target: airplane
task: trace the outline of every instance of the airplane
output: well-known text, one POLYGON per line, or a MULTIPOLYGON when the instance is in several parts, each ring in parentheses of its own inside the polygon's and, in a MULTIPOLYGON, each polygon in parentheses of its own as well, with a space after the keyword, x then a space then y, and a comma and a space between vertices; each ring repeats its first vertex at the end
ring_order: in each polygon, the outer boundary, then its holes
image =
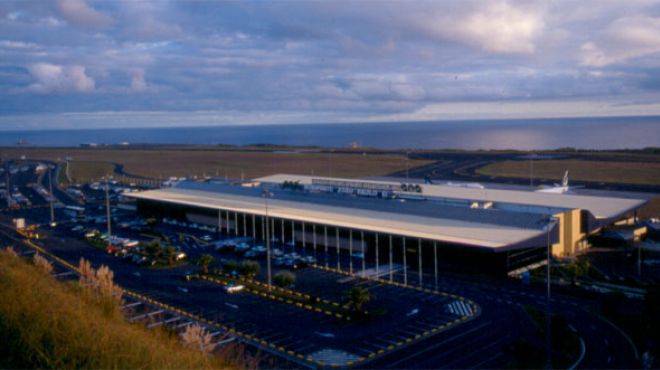
POLYGON ((569 172, 570 171, 566 170, 562 179, 561 185, 556 183, 555 182, 554 186, 546 186, 542 185, 535 191, 537 192, 550 193, 563 194, 567 193, 571 193, 571 189, 582 188, 584 186, 569 186, 569 172))

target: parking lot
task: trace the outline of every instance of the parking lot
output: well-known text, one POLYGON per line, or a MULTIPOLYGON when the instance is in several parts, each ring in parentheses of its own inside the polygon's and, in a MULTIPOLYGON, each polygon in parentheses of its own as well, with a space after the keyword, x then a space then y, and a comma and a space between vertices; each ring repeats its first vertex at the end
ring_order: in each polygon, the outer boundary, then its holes
MULTIPOLYGON (((368 289, 373 298, 366 308, 370 310, 384 309, 385 313, 375 320, 351 323, 324 314, 303 309, 295 305, 271 300, 250 293, 228 294, 216 283, 199 280, 187 282, 182 279, 183 273, 197 268, 188 263, 174 268, 158 269, 140 267, 79 240, 75 243, 80 249, 73 253, 69 235, 71 231, 66 226, 52 231, 51 237, 69 241, 59 250, 49 243, 53 252, 73 262, 82 254, 94 262, 108 264, 116 273, 117 281, 123 286, 185 310, 198 313, 211 320, 217 320, 238 331, 246 338, 256 338, 286 355, 300 356, 313 362, 342 364, 362 362, 385 354, 455 326, 477 314, 477 306, 458 297, 396 286, 388 283, 371 280, 353 279, 342 274, 309 266, 297 270, 296 291, 338 302, 344 301, 344 292, 352 286, 358 285, 368 289)), ((219 260, 229 258, 239 261, 246 258, 230 251, 214 252, 211 243, 205 244, 198 242, 200 231, 174 229, 168 226, 164 231, 177 232, 184 235, 177 244, 193 260, 203 253, 210 253, 219 260)), ((258 259, 263 265, 257 279, 265 280, 264 259, 258 259)), ((127 238, 138 238, 138 231, 131 231, 121 235, 127 238)))
MULTIPOLYGON (((440 367, 444 368, 501 367, 511 363, 513 355, 506 350, 511 342, 525 338, 533 343, 536 337, 534 326, 523 310, 526 305, 545 307, 544 294, 534 287, 521 287, 510 281, 485 280, 434 270, 434 266, 424 266, 421 270, 396 264, 390 265, 387 256, 381 256, 378 265, 373 255, 362 258, 359 250, 351 256, 343 249, 339 256, 333 248, 303 248, 273 242, 273 272, 290 269, 296 276, 294 291, 334 302, 344 302, 346 290, 356 285, 368 289, 372 300, 364 307, 370 311, 384 309, 378 317, 361 322, 349 321, 248 292, 228 294, 221 284, 199 279, 186 281, 182 278, 186 273, 199 271, 196 261, 203 254, 213 255, 217 267, 225 260, 242 261, 248 259, 258 261, 261 268, 255 279, 261 282, 267 281, 263 241, 235 240, 237 245, 244 241, 249 247, 239 253, 229 247, 216 250, 216 245, 242 236, 208 227, 203 228, 171 223, 160 219, 153 225, 137 217, 134 211, 120 207, 120 192, 111 192, 113 235, 130 241, 149 242, 156 238, 186 254, 186 259, 171 266, 138 264, 94 246, 83 237, 86 232, 95 228, 102 234, 106 232, 105 192, 103 188, 80 187, 84 202, 63 191, 55 192, 61 206, 55 209, 57 227, 51 229, 48 202, 27 183, 47 183, 26 171, 21 177, 12 177, 12 181, 31 202, 31 206, 3 211, 0 216, 4 223, 10 223, 12 218, 25 217, 29 223, 41 223, 39 243, 52 253, 75 265, 82 256, 97 266, 105 263, 115 272, 115 279, 121 286, 151 299, 225 326, 244 342, 301 366, 344 365, 380 368, 440 367), (79 217, 65 211, 64 205, 76 205, 85 209, 79 217), (356 277, 348 274, 351 264, 356 277), (294 260, 295 266, 285 263, 287 259, 294 260)), ((582 334, 596 342, 607 332, 609 347, 623 349, 628 345, 610 328, 577 309, 592 303, 556 295, 552 307, 568 316, 582 334)), ((586 358, 585 362, 596 367, 630 363, 626 354, 617 359, 586 358)))

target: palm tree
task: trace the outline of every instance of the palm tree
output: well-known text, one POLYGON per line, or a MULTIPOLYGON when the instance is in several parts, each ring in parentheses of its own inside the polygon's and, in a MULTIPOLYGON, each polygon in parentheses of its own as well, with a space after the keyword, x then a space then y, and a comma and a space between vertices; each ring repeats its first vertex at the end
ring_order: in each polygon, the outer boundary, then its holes
POLYGON ((358 286, 354 286, 347 291, 345 295, 349 305, 351 306, 353 310, 357 312, 361 312, 364 304, 368 303, 370 300, 370 294, 368 290, 364 288, 358 286))
POLYGON ((174 247, 170 245, 165 250, 165 252, 168 262, 169 265, 172 265, 174 262, 175 253, 176 251, 174 247))
POLYGON ((201 255, 197 262, 198 265, 201 266, 203 274, 208 274, 208 266, 213 263, 214 259, 211 255, 207 254, 201 255))

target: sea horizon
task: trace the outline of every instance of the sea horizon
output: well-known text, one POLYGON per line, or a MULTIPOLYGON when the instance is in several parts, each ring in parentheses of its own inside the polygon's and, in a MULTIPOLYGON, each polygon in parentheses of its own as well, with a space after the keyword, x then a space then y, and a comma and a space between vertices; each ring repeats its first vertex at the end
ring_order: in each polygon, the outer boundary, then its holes
POLYGON ((108 145, 127 144, 218 145, 274 145, 340 147, 354 146, 387 149, 513 150, 548 150, 566 147, 590 150, 640 149, 660 146, 660 116, 626 116, 618 117, 539 118, 527 119, 484 119, 432 121, 339 123, 288 123, 219 125, 113 128, 55 128, 44 130, 6 130, 0 132, 0 146, 16 146, 18 142, 25 146, 48 147, 73 147, 87 144, 108 145))

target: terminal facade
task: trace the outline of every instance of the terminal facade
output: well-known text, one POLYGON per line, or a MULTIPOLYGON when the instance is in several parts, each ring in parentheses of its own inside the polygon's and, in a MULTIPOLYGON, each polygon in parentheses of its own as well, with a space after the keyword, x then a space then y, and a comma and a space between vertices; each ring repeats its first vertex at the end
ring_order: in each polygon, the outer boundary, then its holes
POLYGON ((521 269, 545 259, 548 245, 555 256, 568 256, 588 247, 587 237, 614 222, 633 216, 636 209, 644 204, 646 200, 621 197, 615 194, 589 195, 539 193, 527 190, 496 189, 386 181, 359 180, 279 174, 236 184, 216 182, 181 182, 173 187, 127 194, 137 200, 138 212, 146 217, 164 217, 215 226, 225 234, 264 240, 267 236, 284 244, 294 244, 306 251, 326 256, 317 263, 359 274, 370 268, 385 271, 395 265, 401 266, 412 279, 418 274, 421 283, 423 271, 442 269, 458 269, 462 271, 505 273, 521 269), (327 256, 351 256, 344 259, 327 256))

